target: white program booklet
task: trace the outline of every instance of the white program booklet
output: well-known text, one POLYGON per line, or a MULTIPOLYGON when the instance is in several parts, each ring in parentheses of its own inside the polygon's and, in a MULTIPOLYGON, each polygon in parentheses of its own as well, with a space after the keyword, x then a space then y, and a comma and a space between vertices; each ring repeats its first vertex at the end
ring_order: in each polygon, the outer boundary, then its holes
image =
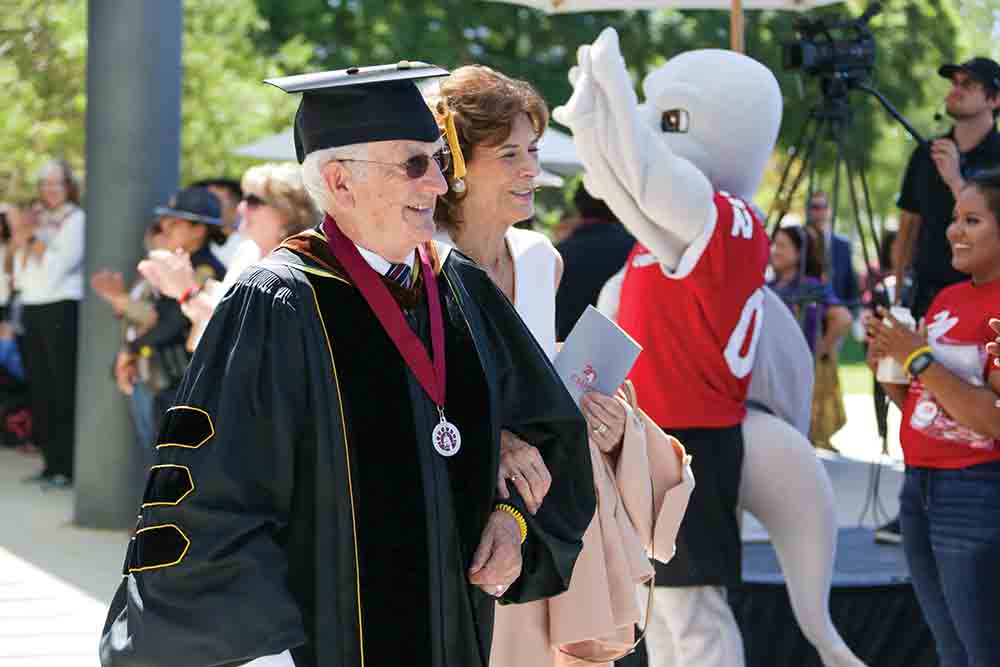
POLYGON ((617 325, 593 306, 589 306, 574 326, 554 361, 554 365, 570 394, 578 404, 584 392, 591 389, 607 395, 615 395, 643 348, 617 325))

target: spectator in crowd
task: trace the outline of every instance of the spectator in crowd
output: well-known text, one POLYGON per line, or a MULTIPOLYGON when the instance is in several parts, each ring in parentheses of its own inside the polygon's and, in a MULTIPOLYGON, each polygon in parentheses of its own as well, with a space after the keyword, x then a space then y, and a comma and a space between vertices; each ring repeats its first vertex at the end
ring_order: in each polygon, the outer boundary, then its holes
POLYGON ((920 144, 911 155, 903 180, 898 205, 900 209, 899 242, 894 264, 899 280, 912 269, 915 287, 911 310, 915 320, 920 321, 938 290, 968 278, 953 266, 950 247, 946 238, 946 230, 951 221, 957 195, 969 178, 983 171, 1000 165, 1000 136, 996 128, 996 115, 1000 106, 1000 65, 988 58, 976 57, 960 65, 944 64, 937 70, 941 76, 951 81, 951 87, 945 101, 946 112, 955 122, 947 135, 927 144, 920 144))
POLYGON ((239 181, 226 178, 201 179, 189 187, 203 187, 216 196, 219 201, 221 209, 222 233, 225 239, 222 243, 213 242, 211 248, 212 252, 227 269, 235 258, 244 239, 240 229, 240 214, 238 208, 243 196, 243 192, 239 181))
MULTIPOLYGON (((153 355, 136 357, 129 352, 128 344, 147 333, 157 323, 157 311, 154 304, 156 296, 152 287, 145 279, 139 278, 130 290, 126 290, 122 273, 103 270, 95 273, 91 278, 91 288, 112 307, 115 317, 121 321, 122 333, 122 346, 117 354, 113 368, 113 375, 119 389, 128 399, 130 412, 137 438, 137 445, 150 466, 153 462, 152 442, 155 436, 156 420, 153 401, 158 392, 168 388, 166 375, 153 355)), ((166 239, 159 220, 148 228, 144 236, 144 246, 147 251, 166 248, 166 239)))
MULTIPOLYGON (((219 200, 205 188, 189 187, 178 192, 166 206, 156 208, 154 212, 159 218, 167 250, 189 254, 197 286, 201 286, 209 279, 221 280, 225 270, 210 248, 210 243, 222 238, 219 200)), ((182 306, 194 291, 176 298, 161 294, 153 301, 157 316, 155 326, 126 344, 126 352, 120 356, 116 367, 152 358, 164 375, 161 381, 165 388, 157 391, 154 400, 154 413, 158 419, 172 403, 177 386, 182 378, 189 360, 186 344, 190 331, 190 323, 181 310, 182 306)))
POLYGON ((823 281, 821 239, 813 228, 798 226, 787 226, 777 230, 772 243, 771 264, 776 277, 770 286, 788 304, 799 321, 816 362, 816 370, 810 439, 817 448, 833 450, 830 438, 846 423, 846 414, 840 389, 836 360, 838 342, 850 329, 852 319, 849 311, 838 299, 829 283, 823 281))
POLYGON ((556 247, 564 261, 564 273, 556 297, 556 334, 558 340, 565 340, 573 326, 589 305, 596 305, 600 291, 604 284, 623 267, 635 241, 602 200, 596 199, 588 193, 581 179, 574 193, 573 202, 576 209, 576 223, 568 237, 558 243, 556 247))
POLYGON ((186 254, 166 253, 153 253, 139 265, 139 270, 155 288, 168 297, 178 299, 187 294, 182 310, 191 321, 193 335, 188 348, 192 351, 215 307, 244 270, 274 250, 284 239, 316 226, 319 221, 319 212, 303 186, 299 167, 287 164, 266 164, 249 168, 242 178, 243 199, 239 207, 244 240, 240 250, 227 270, 222 283, 209 279, 201 290, 190 259, 186 254))
POLYGON ((906 470, 900 501, 902 541, 917 598, 934 638, 941 667, 1000 665, 1000 645, 996 631, 995 610, 1000 601, 1000 521, 1000 412, 994 408, 1000 391, 1000 370, 988 360, 987 347, 997 333, 987 322, 1000 302, 1000 173, 988 172, 971 177, 959 194, 954 219, 946 230, 954 269, 972 278, 939 290, 927 309, 924 324, 916 333, 901 324, 884 309, 869 322, 870 347, 867 361, 874 370, 883 357, 891 357, 909 373, 909 384, 884 383, 885 391, 902 412, 900 435, 906 470))
POLYGON ((43 483, 48 488, 66 488, 72 485, 75 443, 76 366, 77 354, 79 304, 83 296, 83 268, 85 229, 85 215, 80 206, 80 191, 69 165, 63 161, 53 161, 46 164, 39 173, 38 186, 42 208, 34 238, 15 255, 15 287, 19 291, 23 308, 24 335, 21 339, 21 354, 29 384, 29 401, 33 418, 35 444, 42 450, 44 461, 43 469, 24 481, 43 483))
POLYGON ((23 333, 22 314, 20 295, 14 288, 14 275, 17 267, 14 258, 18 251, 26 246, 35 230, 37 215, 31 202, 0 207, 0 444, 17 447, 23 453, 36 453, 37 449, 31 440, 31 423, 26 381, 18 340, 23 333))
POLYGON ((815 231, 822 240, 825 255, 820 258, 827 271, 826 280, 831 286, 834 294, 840 302, 850 310, 855 310, 859 304, 859 290, 857 276, 852 263, 852 250, 850 240, 832 229, 829 195, 825 191, 818 190, 811 193, 807 205, 806 217, 807 225, 815 231))

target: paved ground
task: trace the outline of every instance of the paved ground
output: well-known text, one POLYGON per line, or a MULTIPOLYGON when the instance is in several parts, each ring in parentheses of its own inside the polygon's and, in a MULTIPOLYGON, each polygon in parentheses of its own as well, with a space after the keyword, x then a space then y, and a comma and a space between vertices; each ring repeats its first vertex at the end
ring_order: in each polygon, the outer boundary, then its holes
POLYGON ((107 605, 120 578, 120 569, 128 536, 125 532, 83 530, 72 526, 72 493, 65 491, 42 492, 37 486, 21 484, 20 479, 37 471, 39 461, 5 449, 0 452, 0 617, 0 667, 92 667, 98 665, 97 644, 107 605))
MULTIPOLYGON (((120 569, 128 536, 126 532, 83 530, 71 525, 73 493, 62 491, 43 492, 37 487, 20 483, 20 479, 38 470, 38 460, 0 449, 0 648, 0 667, 96 667, 96 648, 108 603, 120 579, 120 569)), ((856 526, 868 495, 869 461, 880 461, 881 445, 877 441, 870 396, 847 396, 848 426, 833 439, 843 455, 821 455, 835 487, 839 523, 843 526, 856 526)), ((882 465, 882 501, 889 512, 896 512, 900 474, 898 464, 882 465)), ((744 524, 745 537, 759 539, 764 531, 749 518, 744 524)), ((889 447, 899 461, 898 442, 889 447)))

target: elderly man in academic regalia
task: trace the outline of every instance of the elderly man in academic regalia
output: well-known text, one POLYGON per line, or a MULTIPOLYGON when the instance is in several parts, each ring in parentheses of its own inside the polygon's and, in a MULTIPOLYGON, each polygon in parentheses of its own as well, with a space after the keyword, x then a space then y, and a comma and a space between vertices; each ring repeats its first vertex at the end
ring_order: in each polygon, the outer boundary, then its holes
POLYGON ((137 528, 101 642, 101 663, 115 666, 284 665, 334 667, 487 667, 495 601, 521 602, 564 592, 596 504, 584 421, 533 337, 487 275, 461 254, 432 243, 435 198, 446 190, 439 163, 446 158, 437 127, 413 80, 448 73, 418 62, 274 79, 283 90, 304 93, 295 124, 296 148, 310 192, 328 215, 320 228, 288 239, 276 252, 245 273, 217 308, 158 436, 159 462, 150 471, 137 528), (555 480, 543 506, 533 516, 513 488, 509 500, 495 496, 501 428, 537 446, 555 480))

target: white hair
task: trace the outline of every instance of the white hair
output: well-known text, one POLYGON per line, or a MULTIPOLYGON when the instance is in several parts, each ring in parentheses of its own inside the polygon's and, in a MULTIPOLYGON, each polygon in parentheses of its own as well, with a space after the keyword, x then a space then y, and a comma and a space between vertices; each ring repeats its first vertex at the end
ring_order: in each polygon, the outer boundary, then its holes
MULTIPOLYGON (((301 166, 301 172, 302 182, 307 192, 320 210, 329 213, 334 206, 333 200, 322 171, 330 162, 340 160, 363 160, 368 159, 369 151, 369 143, 360 143, 345 146, 323 149, 311 152, 306 157, 301 166)), ((353 173, 361 179, 365 176, 365 165, 361 164, 359 169, 354 169, 353 173)))
POLYGON ((57 173, 61 178, 72 178, 72 173, 69 173, 68 166, 63 160, 54 159, 46 162, 38 171, 35 179, 39 181, 44 180, 57 173))
POLYGON ((302 175, 300 169, 292 163, 267 163, 251 166, 243 175, 241 181, 241 189, 248 190, 272 180, 285 184, 291 188, 303 188, 302 175))

